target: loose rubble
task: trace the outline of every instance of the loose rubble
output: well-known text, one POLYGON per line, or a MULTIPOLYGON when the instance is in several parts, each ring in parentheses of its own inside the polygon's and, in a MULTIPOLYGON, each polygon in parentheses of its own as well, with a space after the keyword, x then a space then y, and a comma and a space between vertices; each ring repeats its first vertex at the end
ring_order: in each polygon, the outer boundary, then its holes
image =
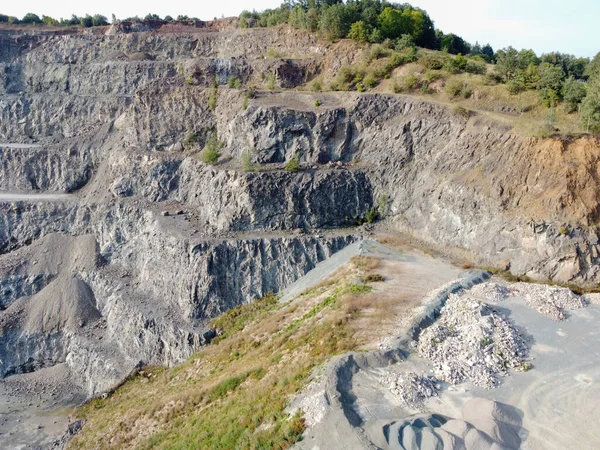
POLYGON ((552 320, 557 321, 561 321, 567 319, 564 310, 584 308, 587 304, 585 299, 573 293, 570 289, 547 285, 526 283, 515 283, 512 287, 517 295, 523 296, 527 305, 535 309, 552 320))
POLYGON ((467 381, 484 388, 491 388, 500 384, 499 377, 508 373, 508 369, 526 370, 531 366, 524 361, 529 351, 529 345, 507 318, 489 306, 477 300, 466 291, 458 295, 451 294, 437 322, 423 331, 419 338, 417 347, 420 354, 433 362, 436 377, 451 384, 456 384, 467 381))
POLYGON ((422 410, 424 401, 431 397, 438 395, 439 386, 438 381, 435 377, 429 376, 422 376, 413 372, 407 372, 403 373, 391 374, 383 378, 381 382, 384 386, 389 388, 390 392, 396 396, 401 402, 404 407, 410 408, 416 410, 422 410))
POLYGON ((488 282, 473 287, 471 290, 471 295, 482 300, 494 302, 500 302, 510 297, 519 296, 523 297, 527 305, 536 310, 553 321, 561 321, 567 318, 565 310, 579 309, 584 307, 588 304, 599 300, 594 298, 594 294, 579 296, 574 293, 569 289, 556 286, 542 284, 526 283, 521 282, 506 286, 493 282, 488 282))

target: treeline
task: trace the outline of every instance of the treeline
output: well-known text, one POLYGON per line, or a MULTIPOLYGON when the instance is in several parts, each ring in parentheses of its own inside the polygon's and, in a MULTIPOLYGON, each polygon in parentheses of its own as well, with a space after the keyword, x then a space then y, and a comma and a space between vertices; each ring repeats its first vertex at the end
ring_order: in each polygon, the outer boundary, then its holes
MULTIPOLYGON (((74 26, 91 27, 109 25, 107 17, 99 14, 91 15, 87 14, 80 17, 74 15, 69 19, 57 19, 45 15, 39 16, 33 13, 28 13, 21 19, 11 16, 0 14, 0 23, 4 23, 26 25, 39 25, 70 26, 74 26)), ((126 18, 125 21, 134 21, 138 22, 145 21, 158 21, 169 22, 173 21, 184 22, 192 22, 201 20, 195 17, 190 17, 186 15, 178 15, 175 19, 168 15, 163 18, 156 14, 148 14, 144 17, 136 16, 126 18)), ((117 22, 116 16, 112 15, 112 23, 117 22)))
POLYGON ((435 29, 434 24, 426 11, 407 4, 401 4, 378 0, 349 0, 345 3, 341 0, 289 0, 278 8, 257 12, 244 11, 240 16, 240 27, 269 27, 287 23, 296 28, 319 33, 322 37, 333 40, 345 38, 350 38, 360 42, 381 43, 388 39, 395 40, 405 35, 410 36, 418 46, 430 49, 446 51, 451 54, 474 55, 482 56, 488 62, 492 60, 495 53, 489 44, 482 46, 478 44, 472 45, 459 36, 452 34, 447 34, 435 29))
POLYGON ((107 25, 109 24, 108 19, 104 16, 99 14, 91 15, 87 14, 84 16, 79 17, 74 15, 69 19, 60 18, 59 20, 49 16, 43 15, 41 17, 33 13, 27 13, 22 19, 18 19, 17 17, 0 14, 0 23, 18 24, 27 25, 43 25, 79 26, 88 27, 107 25))
POLYGON ((538 57, 533 50, 524 50, 518 51, 510 46, 495 53, 495 68, 494 73, 498 80, 506 84, 508 91, 515 95, 528 90, 538 90, 540 103, 548 107, 554 107, 560 100, 564 101, 567 111, 572 112, 577 111, 587 94, 587 80, 594 77, 594 67, 599 65, 598 56, 592 62, 587 58, 578 58, 572 55, 555 52, 544 54, 538 57))
POLYGON ((539 100, 542 105, 553 108, 562 102, 567 112, 580 111, 582 126, 587 131, 600 132, 600 53, 592 60, 558 52, 549 53, 539 56, 532 50, 519 50, 509 47, 496 51, 489 45, 471 44, 456 34, 446 34, 436 28, 426 11, 406 3, 402 4, 377 0, 289 0, 278 8, 257 12, 243 11, 239 18, 241 27, 271 27, 286 23, 296 28, 318 33, 323 38, 333 40, 348 38, 363 43, 379 44, 383 43, 385 47, 399 50, 411 43, 423 48, 436 50, 459 56, 442 58, 431 55, 422 55, 418 58, 428 69, 443 70, 453 74, 465 72, 484 74, 488 71, 483 62, 496 64, 494 69, 488 76, 492 82, 504 83, 511 94, 515 95, 528 90, 538 91, 539 100))

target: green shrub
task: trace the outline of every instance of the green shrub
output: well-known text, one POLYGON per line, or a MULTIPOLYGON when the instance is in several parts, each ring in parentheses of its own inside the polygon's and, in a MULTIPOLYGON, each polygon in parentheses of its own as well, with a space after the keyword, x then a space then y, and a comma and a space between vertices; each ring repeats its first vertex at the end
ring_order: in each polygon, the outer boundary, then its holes
POLYGON ((377 282, 381 282, 385 281, 385 278, 380 274, 369 274, 363 278, 363 281, 366 283, 377 282))
POLYGON ((285 164, 285 170, 290 173, 295 173, 299 171, 300 169, 300 158, 299 154, 297 154, 285 164))
POLYGON ((223 147, 223 143, 219 140, 217 135, 215 131, 211 136, 206 143, 204 148, 201 154, 202 161, 207 164, 211 165, 215 165, 217 163, 220 156, 220 151, 223 147))
POLYGON ((357 86, 355 86, 358 92, 364 92, 366 89, 363 83, 361 82, 360 82, 355 85, 357 86))
POLYGON ((416 76, 412 75, 408 75, 404 80, 404 86, 406 90, 411 90, 416 89, 419 85, 419 80, 416 76))
POLYGON ((356 68, 349 66, 342 66, 338 72, 337 77, 336 77, 339 82, 344 83, 350 83, 354 82, 355 78, 357 78, 358 73, 356 68))
POLYGON ((457 79, 450 79, 446 84, 445 89, 446 93, 452 98, 458 96, 463 89, 465 84, 461 81, 457 79))
POLYGON ((347 37, 357 42, 362 43, 367 42, 368 38, 368 28, 367 24, 363 21, 357 21, 352 24, 347 37))
POLYGON ((456 106, 454 109, 455 113, 461 117, 462 117, 465 119, 469 119, 471 114, 470 110, 467 109, 461 106, 456 106))
POLYGON ((547 88, 548 89, 543 89, 538 92, 539 103, 544 106, 550 108, 555 107, 560 99, 560 94, 553 89, 547 88))
POLYGON ((371 73, 365 77, 364 81, 364 85, 369 88, 373 88, 377 86, 378 82, 377 78, 376 77, 373 73, 371 73))
POLYGON ((257 164, 252 161, 252 157, 249 151, 244 151, 241 156, 241 160, 242 168, 245 172, 254 172, 258 170, 257 164))
POLYGON ((320 80, 316 79, 311 83, 311 90, 315 91, 316 92, 320 92, 322 89, 322 84, 320 80))
POLYGON ((379 217, 378 209, 375 206, 365 213, 365 222, 370 224, 376 221, 379 217))
POLYGON ((484 85, 489 86, 493 86, 498 84, 502 82, 501 78, 497 73, 493 72, 489 73, 488 73, 483 77, 483 81, 484 85))
POLYGON ((472 88, 466 83, 464 83, 463 87, 460 92, 460 96, 465 99, 470 98, 472 94, 472 88))
POLYGON ((473 59, 469 59, 467 62, 465 69, 466 72, 474 74, 485 75, 487 72, 487 66, 485 62, 473 59))
POLYGON ((218 89, 218 78, 215 78, 214 82, 209 94, 208 107, 213 111, 215 111, 217 105, 218 89))
POLYGON ((525 86, 521 79, 512 79, 506 84, 506 88, 510 95, 516 95, 524 91, 525 91, 525 86))
POLYGON ((435 70, 441 70, 444 66, 444 60, 442 57, 435 54, 424 54, 418 61, 420 65, 426 69, 435 70))
POLYGON ((270 72, 267 77, 267 88, 270 90, 275 90, 276 85, 276 81, 277 77, 275 72, 270 72))
POLYGON ((380 43, 384 40, 382 33, 378 28, 374 28, 369 36, 369 42, 374 43, 380 43))
POLYGON ((384 46, 379 44, 376 44, 371 47, 368 57, 368 60, 371 61, 382 58, 382 57, 386 56, 390 53, 389 52, 384 46))
POLYGON ((321 102, 319 99, 316 99, 314 103, 315 107, 317 107, 321 106, 322 103, 321 102))
POLYGON ((467 59, 460 54, 455 57, 448 56, 443 67, 445 70, 453 74, 457 74, 462 73, 466 71, 467 63, 467 59))
POLYGON ((239 89, 241 87, 241 83, 240 79, 234 76, 230 76, 228 80, 228 84, 229 88, 239 89))
POLYGON ((283 56, 278 50, 271 48, 267 50, 265 57, 265 59, 281 59, 283 56))
POLYGON ((415 49, 416 51, 416 46, 414 40, 412 36, 408 34, 403 34, 401 37, 396 40, 394 44, 394 48, 398 51, 401 51, 407 49, 415 49))
POLYGON ((203 137, 202 133, 197 132, 189 129, 184 138, 184 147, 187 148, 191 147, 201 142, 203 137))
POLYGON ((212 165, 216 165, 220 156, 220 153, 214 150, 206 149, 206 148, 201 152, 201 157, 202 161, 206 164, 212 165))
POLYGON ((432 83, 439 80, 443 78, 443 75, 441 71, 437 70, 427 70, 423 76, 423 80, 427 82, 428 83, 432 83))
POLYGON ((403 65, 407 62, 405 58, 402 54, 396 52, 394 53, 393 53, 388 64, 392 69, 403 65))

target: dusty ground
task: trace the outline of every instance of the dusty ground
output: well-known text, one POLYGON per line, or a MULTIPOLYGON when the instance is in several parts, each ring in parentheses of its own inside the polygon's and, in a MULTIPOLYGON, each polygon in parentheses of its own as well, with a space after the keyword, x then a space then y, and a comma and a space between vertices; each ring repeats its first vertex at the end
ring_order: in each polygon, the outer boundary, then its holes
MULTIPOLYGON (((452 421, 435 431, 448 438, 447 428, 464 440, 466 448, 489 448, 500 443, 506 448, 535 450, 572 448, 583 449, 600 448, 600 335, 596 325, 600 320, 600 306, 592 304, 584 308, 567 310, 566 321, 552 320, 538 311, 524 298, 516 295, 500 301, 495 298, 480 298, 513 323, 529 343, 530 350, 525 361, 532 364, 532 370, 521 371, 514 369, 500 376, 500 388, 484 389, 467 382, 454 386, 437 381, 438 392, 418 405, 405 405, 392 391, 389 384, 390 376, 412 373, 433 376, 433 364, 412 352, 407 360, 385 367, 363 367, 348 378, 335 378, 337 386, 342 386, 340 399, 344 412, 333 407, 321 398, 333 378, 327 368, 294 404, 309 411, 308 422, 311 426, 299 448, 312 449, 344 444, 348 448, 369 448, 369 442, 380 448, 400 448, 386 436, 391 432, 400 433, 400 441, 411 430, 419 429, 419 421, 441 416, 452 421), (344 400, 344 392, 350 393, 344 400)), ((457 277, 461 270, 446 263, 412 251, 399 254, 367 241, 362 246, 362 252, 384 256, 375 271, 386 278, 370 295, 389 305, 388 314, 381 316, 376 328, 368 314, 364 314, 364 327, 358 329, 367 342, 375 342, 376 337, 397 335, 402 325, 397 320, 429 292, 452 276, 457 277)), ((461 444, 444 442, 445 448, 462 448, 461 444)), ((410 449, 424 448, 416 439, 410 449)), ((324 273, 334 270, 334 266, 330 260, 324 273)), ((354 249, 359 250, 361 244, 355 244, 354 249)))
POLYGON ((43 449, 50 448, 55 441, 63 435, 71 420, 70 417, 74 409, 72 405, 80 403, 85 399, 85 394, 75 387, 67 382, 68 377, 68 370, 64 364, 60 364, 51 368, 41 370, 31 374, 13 376, 0 381, 0 448, 8 450, 43 449))
POLYGON ((525 373, 518 373, 506 379, 500 388, 486 391, 467 385, 445 391, 439 398, 431 400, 427 406, 440 413, 452 415, 470 398, 477 396, 493 399, 510 404, 522 411, 525 440, 521 448, 529 450, 564 449, 600 449, 600 359, 600 332, 597 326, 600 320, 600 307, 591 305, 584 309, 573 311, 569 320, 562 322, 551 321, 525 305, 524 299, 516 298, 505 301, 503 305, 509 313, 511 318, 526 329, 533 339, 531 354, 533 358, 533 369, 525 373))

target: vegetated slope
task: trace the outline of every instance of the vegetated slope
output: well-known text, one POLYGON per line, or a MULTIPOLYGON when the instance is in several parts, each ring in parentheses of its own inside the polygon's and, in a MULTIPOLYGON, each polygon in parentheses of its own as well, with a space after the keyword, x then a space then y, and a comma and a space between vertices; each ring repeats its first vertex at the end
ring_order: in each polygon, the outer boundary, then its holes
POLYGON ((81 409, 79 414, 87 423, 82 432, 70 443, 69 448, 206 448, 219 449, 242 448, 287 448, 301 437, 305 427, 301 414, 290 417, 285 411, 291 396, 307 383, 311 370, 336 354, 355 349, 365 343, 356 332, 376 325, 388 304, 378 304, 368 295, 373 285, 360 283, 359 276, 376 269, 379 261, 357 258, 353 263, 302 296, 301 302, 281 304, 273 294, 249 305, 233 309, 212 322, 219 331, 220 337, 184 364, 173 369, 149 367, 140 371, 122 387, 105 398, 94 400, 81 409), (363 321, 356 329, 359 319, 363 321))
POLYGON ((339 51, 345 44, 320 43, 315 36, 285 27, 254 30, 193 29, 188 32, 139 32, 114 26, 104 34, 0 34, 0 184, 5 197, 0 192, 0 285, 2 289, 2 375, 16 374, 64 363, 87 397, 103 392, 122 380, 139 362, 170 365, 185 359, 213 338, 206 321, 232 308, 286 287, 333 253, 361 237, 357 225, 382 219, 391 231, 407 232, 478 264, 509 266, 515 273, 561 281, 598 282, 597 206, 595 202, 598 143, 592 136, 572 140, 524 138, 487 115, 409 96, 382 93, 308 92, 297 91, 354 55, 339 51), (91 258, 84 264, 66 257, 83 249, 91 258), (61 299, 55 294, 68 287, 79 301, 61 299), (34 297, 48 300, 48 307, 28 308, 34 297), (54 332, 50 340, 41 330, 47 326, 54 332))

